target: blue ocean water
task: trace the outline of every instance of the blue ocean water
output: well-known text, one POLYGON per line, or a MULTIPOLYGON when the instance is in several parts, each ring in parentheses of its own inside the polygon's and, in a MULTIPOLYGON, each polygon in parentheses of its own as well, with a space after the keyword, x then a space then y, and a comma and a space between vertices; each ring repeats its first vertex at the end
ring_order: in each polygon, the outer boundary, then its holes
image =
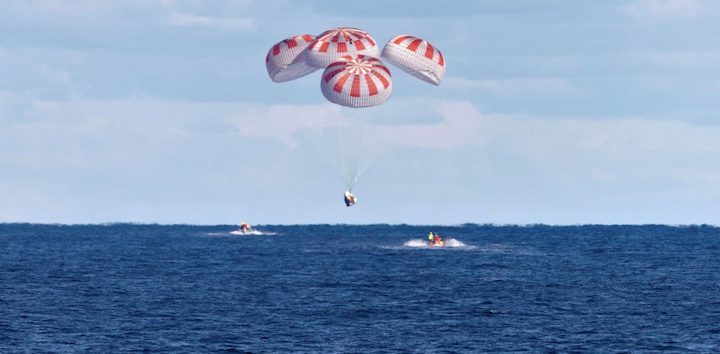
POLYGON ((627 351, 720 352, 720 229, 707 226, 480 226, 437 227, 397 225, 370 225, 258 226, 263 235, 240 236, 229 234, 236 226, 89 225, 81 226, 19 224, 0 224, 0 353, 29 352, 374 352, 488 352, 497 351, 622 352, 627 351), (452 247, 427 249, 421 241, 430 230, 450 238, 452 247))

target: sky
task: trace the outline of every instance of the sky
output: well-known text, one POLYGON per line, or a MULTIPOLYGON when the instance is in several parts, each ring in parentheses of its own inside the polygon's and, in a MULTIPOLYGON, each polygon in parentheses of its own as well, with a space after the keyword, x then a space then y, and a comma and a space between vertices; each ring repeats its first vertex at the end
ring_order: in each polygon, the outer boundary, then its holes
POLYGON ((469 1, 182 1, 8 0, 0 13, 0 222, 85 223, 122 222, 214 224, 394 223, 448 225, 467 223, 526 224, 643 223, 720 225, 720 2, 707 0, 547 1, 519 0, 469 1), (442 51, 447 62, 447 75, 437 88, 392 67, 393 95, 384 105, 368 109, 352 109, 330 104, 319 90, 320 72, 283 84, 272 83, 264 66, 265 53, 277 42, 294 34, 317 34, 339 25, 366 29, 382 45, 398 34, 411 34, 427 40, 442 51), (356 136, 345 144, 362 152, 373 151, 373 158, 356 186, 357 205, 346 209, 341 198, 346 187, 336 168, 337 139, 328 139, 340 126, 356 136))

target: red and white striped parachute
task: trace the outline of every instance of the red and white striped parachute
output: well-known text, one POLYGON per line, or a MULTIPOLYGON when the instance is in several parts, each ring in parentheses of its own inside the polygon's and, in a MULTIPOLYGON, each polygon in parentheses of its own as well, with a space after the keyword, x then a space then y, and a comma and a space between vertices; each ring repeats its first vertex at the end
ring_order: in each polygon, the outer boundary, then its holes
POLYGON ((439 85, 443 78, 445 73, 445 61, 442 53, 428 42, 417 37, 406 35, 399 35, 390 40, 385 46, 382 52, 382 58, 388 62, 400 68, 409 74, 434 85, 439 85))
POLYGON ((272 46, 266 57, 266 68, 271 79, 275 82, 283 82, 293 80, 314 72, 318 69, 308 65, 305 61, 303 53, 306 48, 314 41, 314 36, 305 34, 288 38, 272 46))
POLYGON ((310 46, 306 52, 305 57, 308 64, 317 68, 324 68, 341 57, 347 55, 361 55, 378 56, 379 50, 375 40, 366 32, 357 28, 341 27, 326 31, 319 35, 315 41, 310 46))
MULTIPOLYGON (((392 90, 392 78, 387 66, 379 59, 377 43, 368 33, 360 29, 348 27, 339 27, 324 32, 316 37, 306 34, 288 38, 274 45, 266 55, 266 65, 270 78, 276 82, 289 81, 309 74, 321 68, 325 69, 321 81, 321 88, 325 97, 334 103, 350 107, 368 107, 383 103, 390 97, 392 90)), ((411 75, 434 85, 439 85, 445 74, 446 62, 441 52, 425 40, 409 35, 399 35, 390 40, 381 51, 383 60, 397 66, 411 75)))
MULTIPOLYGON (((390 98, 393 86, 390 70, 378 57, 379 53, 376 41, 366 32, 357 28, 339 27, 324 32, 315 38, 310 35, 299 35, 284 40, 274 45, 267 54, 266 65, 269 76, 275 82, 289 81, 309 74, 316 70, 325 68, 321 79, 321 91, 330 102, 344 106, 356 108, 380 105, 390 98)), ((401 35, 395 37, 386 44, 382 52, 382 57, 388 62, 397 66, 411 75, 434 85, 439 85, 445 75, 445 60, 442 54, 428 42, 419 38, 407 35, 401 35)), ((359 177, 372 160, 369 147, 361 144, 345 144, 346 139, 338 128, 338 139, 340 143, 340 161, 335 165, 343 177, 347 187, 344 197, 346 205, 350 206, 356 202, 352 190, 359 177), (356 154, 348 153, 346 147, 357 148, 356 154)), ((373 134, 362 134, 365 138, 373 134)))
POLYGON ((321 90, 325 97, 330 101, 337 104, 350 107, 368 107, 381 104, 391 97, 392 89, 392 78, 389 70, 379 59, 364 55, 345 55, 327 66, 321 79, 321 90))

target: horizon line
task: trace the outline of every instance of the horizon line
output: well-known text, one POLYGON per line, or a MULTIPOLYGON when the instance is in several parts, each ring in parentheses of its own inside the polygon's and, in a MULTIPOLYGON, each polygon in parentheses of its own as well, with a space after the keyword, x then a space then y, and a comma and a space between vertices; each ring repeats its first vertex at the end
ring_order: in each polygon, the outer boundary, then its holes
MULTIPOLYGON (((306 224, 288 223, 266 224, 268 223, 255 224, 255 226, 285 227, 300 226, 399 226, 422 227, 585 227, 589 226, 604 227, 637 227, 658 226, 676 228, 701 227, 704 228, 720 228, 720 226, 708 223, 671 224, 655 223, 640 223, 636 224, 620 223, 587 223, 565 224, 531 223, 482 223, 464 222, 466 223, 448 224, 419 224, 397 223, 360 223, 356 224, 346 223, 310 223, 306 224)), ((115 226, 122 225, 145 226, 177 226, 200 227, 237 226, 238 224, 203 224, 181 223, 134 222, 125 221, 117 222, 75 223, 4 221, 0 221, 0 226, 11 225, 59 226, 115 226)))

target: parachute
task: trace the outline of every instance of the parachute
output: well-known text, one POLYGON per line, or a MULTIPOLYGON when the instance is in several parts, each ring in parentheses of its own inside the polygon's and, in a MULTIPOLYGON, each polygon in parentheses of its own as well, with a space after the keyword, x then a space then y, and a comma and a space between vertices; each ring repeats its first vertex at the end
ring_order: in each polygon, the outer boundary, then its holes
POLYGON ((328 65, 323 74, 321 81, 321 89, 323 94, 329 101, 341 105, 354 108, 375 106, 383 103, 390 98, 392 91, 392 81, 390 71, 378 58, 362 55, 353 56, 347 55, 328 65))
MULTIPOLYGON (((316 37, 306 34, 290 37, 272 46, 266 57, 266 65, 269 76, 275 82, 282 82, 296 79, 320 69, 324 69, 320 84, 322 93, 331 103, 354 108, 363 108, 381 105, 389 99, 393 89, 392 76, 390 71, 380 58, 419 79, 434 85, 439 85, 445 75, 445 60, 441 52, 425 40, 409 35, 397 35, 384 46, 380 57, 377 42, 366 32, 358 28, 346 27, 338 27, 324 32, 316 37)), ((343 196, 347 207, 356 204, 357 198, 351 193, 359 177, 378 155, 378 141, 370 142, 375 137, 366 130, 345 128, 342 116, 337 129, 337 149, 323 149, 323 152, 337 151, 339 155, 335 165, 345 181, 347 189, 343 196)), ((350 119, 351 124, 357 125, 363 119, 350 119)), ((365 110, 361 116, 371 116, 365 110)), ((350 114, 346 111, 343 115, 350 114)))
POLYGON ((303 34, 284 39, 283 41, 277 43, 271 47, 266 56, 266 68, 271 79, 275 82, 283 82, 293 80, 311 73, 319 69, 309 66, 304 59, 304 50, 315 40, 314 36, 303 34))
POLYGON ((379 50, 375 40, 366 32, 360 29, 345 27, 340 27, 326 31, 319 35, 315 41, 311 44, 305 54, 305 58, 308 65, 318 68, 325 68, 339 58, 346 55, 367 55, 377 57, 379 50))
POLYGON ((381 57, 388 62, 400 68, 409 74, 419 79, 434 85, 439 85, 443 78, 445 73, 445 61, 442 53, 428 42, 422 39, 413 36, 405 35, 399 35, 390 40, 383 49, 381 57))

